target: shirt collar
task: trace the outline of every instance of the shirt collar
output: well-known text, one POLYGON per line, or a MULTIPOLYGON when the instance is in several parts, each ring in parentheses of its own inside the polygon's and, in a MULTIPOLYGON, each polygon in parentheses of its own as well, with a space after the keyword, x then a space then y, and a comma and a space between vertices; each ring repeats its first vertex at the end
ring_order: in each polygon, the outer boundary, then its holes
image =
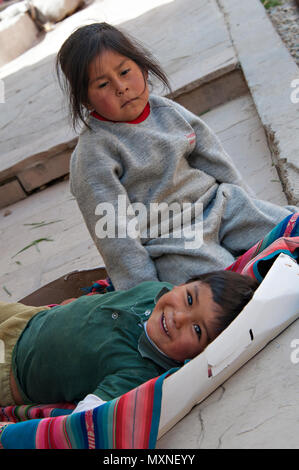
POLYGON ((135 120, 129 121, 112 121, 102 116, 95 111, 91 112, 91 116, 99 120, 104 121, 116 123, 120 123, 137 124, 142 122, 146 120, 150 113, 150 106, 148 101, 143 111, 135 120))
POLYGON ((179 367, 183 365, 183 363, 170 358, 161 351, 157 347, 149 338, 146 333, 145 328, 139 338, 138 345, 138 350, 142 357, 149 359, 156 363, 159 366, 165 370, 168 370, 174 367, 179 367))

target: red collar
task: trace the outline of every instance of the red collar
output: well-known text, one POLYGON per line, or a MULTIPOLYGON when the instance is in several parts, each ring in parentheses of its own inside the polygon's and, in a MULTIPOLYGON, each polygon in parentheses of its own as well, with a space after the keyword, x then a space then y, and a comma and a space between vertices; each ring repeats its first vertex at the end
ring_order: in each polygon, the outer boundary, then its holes
POLYGON ((112 122, 117 123, 122 122, 130 124, 137 124, 142 122, 146 120, 150 113, 150 108, 149 101, 140 115, 140 116, 135 119, 136 120, 128 121, 112 121, 102 116, 95 111, 92 112, 91 115, 92 116, 99 120, 104 121, 112 122))

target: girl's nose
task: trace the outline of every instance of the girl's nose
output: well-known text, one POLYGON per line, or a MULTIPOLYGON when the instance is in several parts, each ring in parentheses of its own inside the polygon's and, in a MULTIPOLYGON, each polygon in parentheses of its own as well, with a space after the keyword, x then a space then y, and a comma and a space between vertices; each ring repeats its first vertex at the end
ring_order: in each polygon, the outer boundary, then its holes
POLYGON ((121 96, 129 89, 121 84, 117 84, 116 87, 116 94, 117 96, 121 96))

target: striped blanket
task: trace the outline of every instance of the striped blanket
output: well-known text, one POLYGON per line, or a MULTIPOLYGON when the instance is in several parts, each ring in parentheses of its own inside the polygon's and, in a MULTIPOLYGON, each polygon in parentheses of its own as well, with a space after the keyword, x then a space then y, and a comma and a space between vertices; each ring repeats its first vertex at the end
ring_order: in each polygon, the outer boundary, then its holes
POLYGON ((261 282, 273 263, 280 253, 284 253, 297 260, 299 260, 299 212, 288 216, 262 239, 257 243, 243 255, 238 258, 235 262, 226 269, 248 275, 256 279, 261 282))
MULTIPOLYGON (((0 448, 9 449, 151 449, 155 448, 159 427, 163 380, 177 369, 173 369, 158 377, 152 379, 133 390, 114 400, 108 402, 90 411, 72 414, 75 404, 31 405, 11 406, 0 409, 0 448)), ((287 254, 299 262, 299 213, 287 217, 266 236, 226 269, 247 274, 261 281, 277 256, 282 252, 287 254)), ((114 290, 109 279, 94 284, 88 293, 102 292, 106 289, 114 290)))
POLYGON ((159 424, 163 380, 171 371, 150 380, 133 390, 90 411, 71 414, 75 406, 73 404, 33 405, 10 406, 0 409, 0 448, 9 449, 153 449, 156 442, 159 424))

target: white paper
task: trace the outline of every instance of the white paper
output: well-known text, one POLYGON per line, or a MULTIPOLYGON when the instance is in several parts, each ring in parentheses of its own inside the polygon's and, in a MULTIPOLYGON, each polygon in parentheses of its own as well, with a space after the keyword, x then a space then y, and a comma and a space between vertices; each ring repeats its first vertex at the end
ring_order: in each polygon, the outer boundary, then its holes
POLYGON ((165 380, 162 387, 162 397, 161 412, 158 439, 188 413, 194 406, 202 401, 211 393, 288 326, 299 317, 299 266, 294 260, 285 254, 281 254, 274 263, 261 284, 256 291, 252 299, 238 316, 203 352, 165 380))

